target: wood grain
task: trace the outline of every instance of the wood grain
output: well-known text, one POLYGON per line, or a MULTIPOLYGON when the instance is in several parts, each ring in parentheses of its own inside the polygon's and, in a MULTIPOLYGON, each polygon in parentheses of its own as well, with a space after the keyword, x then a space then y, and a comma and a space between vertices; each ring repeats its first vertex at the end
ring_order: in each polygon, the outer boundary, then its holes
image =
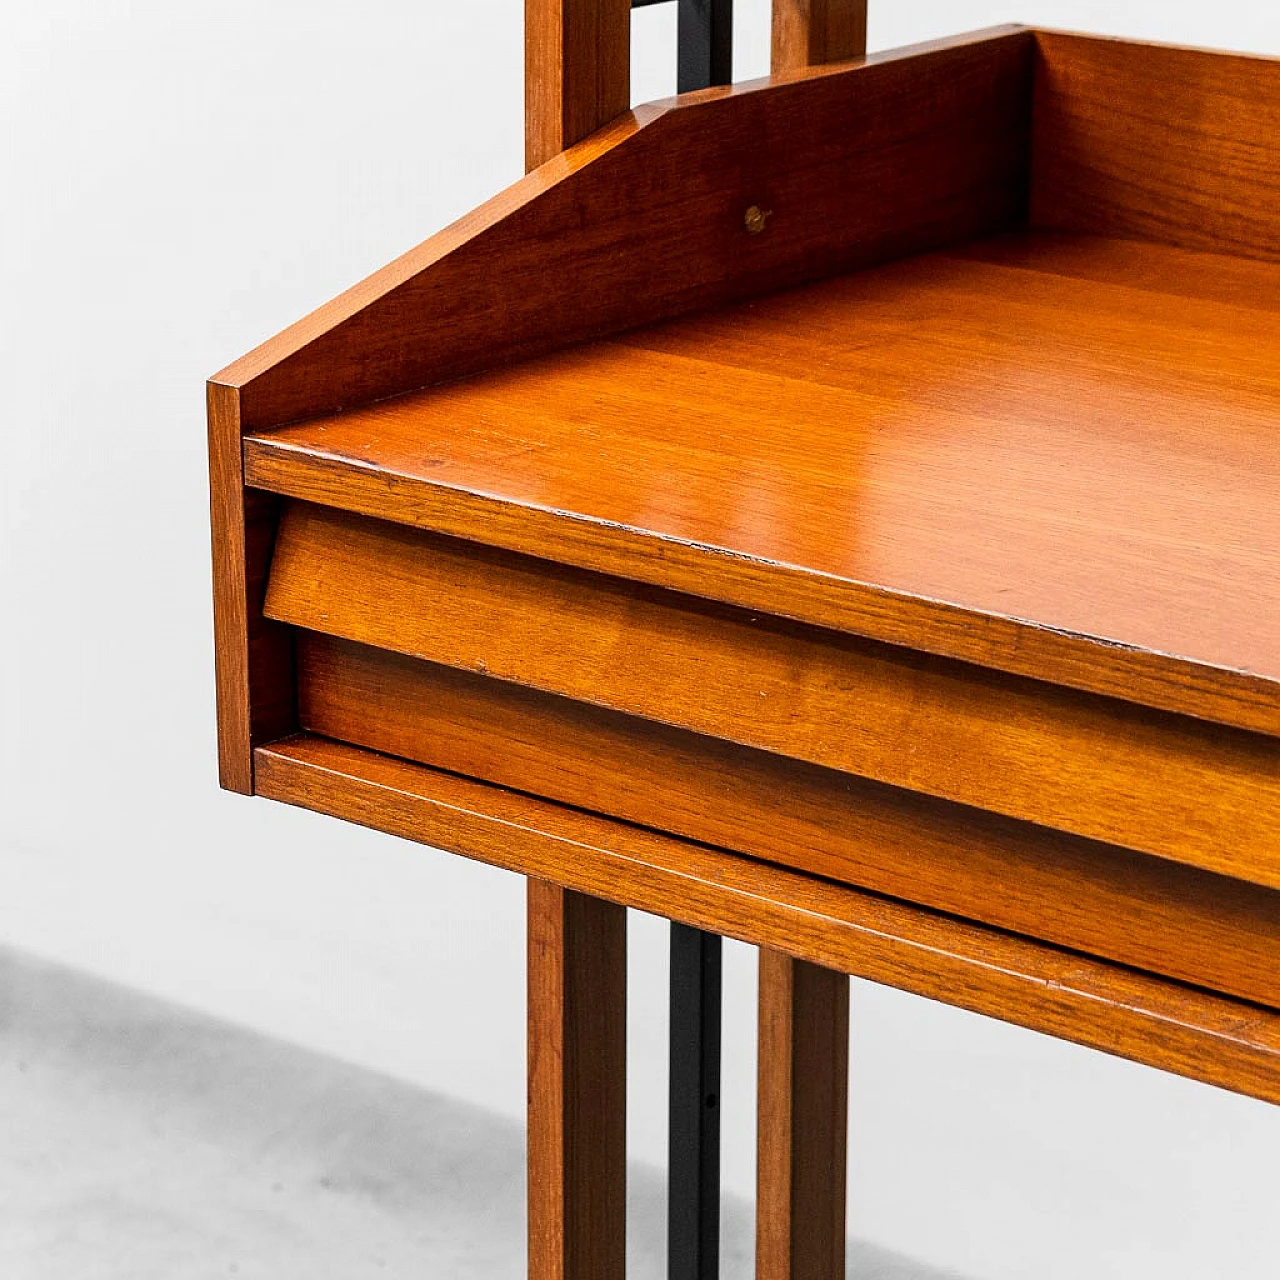
POLYGON ((866 52, 867 17, 867 0, 772 0, 771 70, 774 75, 788 74, 804 68, 864 56, 866 52))
POLYGON ((1280 1016, 1259 1008, 820 880, 326 740, 304 736, 256 750, 260 794, 562 884, 570 889, 675 919, 846 973, 850 973, 1272 1102, 1280 1102, 1280 1016))
POLYGON ((1034 117, 1033 221, 1036 226, 1128 236, 1275 261, 1280 260, 1280 59, 1224 54, 1038 32, 1034 117))
POLYGON ((529 169, 536 168, 630 108, 630 0, 525 0, 525 30, 526 164, 529 169))
POLYGON ((625 1274, 626 1174, 626 913, 620 906, 532 878, 528 883, 529 1185, 529 1275, 556 1280, 591 1280, 625 1274))
POLYGON ((232 389, 211 384, 207 391, 217 732, 219 779, 223 788, 249 795, 253 791, 252 745, 290 734, 296 727, 292 638, 288 629, 266 621, 261 612, 280 502, 273 495, 243 489, 239 395, 232 389))
POLYGON ((523 688, 317 635, 299 633, 300 723, 310 731, 869 889, 1280 1009, 1280 894, 1161 860, 1020 824, 523 688))
POLYGON ((267 599, 269 618, 523 685, 752 747, 1280 888, 1280 742, 922 655, 307 504, 292 504, 281 522, 267 599))
POLYGON ((1007 236, 668 324, 470 381, 246 440, 246 468, 253 484, 298 496, 1127 700, 1280 735, 1280 375, 1280 267, 1094 237, 1007 236))
POLYGON ((881 55, 853 68, 811 70, 803 78, 709 90, 631 114, 538 170, 506 192, 223 371, 215 381, 241 389, 243 425, 251 431, 367 402, 655 319, 1009 227, 1025 217, 1031 62, 1030 35, 1007 31, 951 40, 926 49, 881 55), (765 234, 750 236, 743 215, 754 203, 773 211, 765 234))
POLYGON ((849 977, 777 952, 761 949, 759 964, 758 1102, 758 1147, 756 1225, 756 1280, 839 1280, 845 1276, 846 1203, 849 1054, 849 977))
MULTIPOLYGON (((626 1273, 626 915, 618 906, 566 890, 555 884, 530 879, 527 888, 529 1085, 528 1200, 528 1274, 559 1280, 587 1280, 626 1273)), ((629 106, 630 0, 526 0, 526 160, 531 170, 586 136, 629 106)))

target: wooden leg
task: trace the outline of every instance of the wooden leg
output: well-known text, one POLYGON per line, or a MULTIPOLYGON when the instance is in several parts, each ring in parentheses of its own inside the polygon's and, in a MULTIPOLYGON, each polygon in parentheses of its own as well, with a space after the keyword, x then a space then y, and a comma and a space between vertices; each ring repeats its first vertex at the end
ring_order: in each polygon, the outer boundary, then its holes
POLYGON ((528 1007, 529 1053, 528 1137, 529 1276, 542 1280, 614 1280, 625 1273, 626 994, 626 914, 623 908, 531 878, 528 885, 528 1007))
POLYGON ((757 1280, 840 1280, 844 1278, 849 1010, 849 979, 844 975, 761 948, 759 975, 759 1020, 757 1238, 757 1280))

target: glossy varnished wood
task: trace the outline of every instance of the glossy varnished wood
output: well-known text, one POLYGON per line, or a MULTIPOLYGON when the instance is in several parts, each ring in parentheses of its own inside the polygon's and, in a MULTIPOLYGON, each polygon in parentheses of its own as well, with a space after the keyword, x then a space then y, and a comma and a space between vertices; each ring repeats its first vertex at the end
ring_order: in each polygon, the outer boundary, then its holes
POLYGON ((761 950, 759 964, 756 1280, 841 1280, 845 1275, 846 1200, 849 1056, 849 977, 777 952, 761 950))
POLYGON ((225 789, 252 794, 252 745, 284 736, 296 727, 292 637, 287 629, 266 621, 261 612, 280 503, 272 494, 244 489, 238 392, 233 389, 210 384, 207 395, 214 614, 214 648, 219 782, 225 789))
POLYGON ((323 739, 302 737, 256 750, 258 793, 558 883, 563 886, 773 949, 824 967, 860 976, 1267 1100, 1280 1102, 1280 1014, 831 883, 323 739))
POLYGON ((771 67, 774 75, 784 74, 804 68, 863 56, 866 52, 867 0, 773 0, 772 12, 771 67))
POLYGON ((1036 225, 1127 236, 1280 261, 1280 59, 1223 54, 1037 32, 1033 212, 1036 225))
POLYGON ((300 723, 313 732, 744 853, 1280 1008, 1280 893, 970 810, 648 722, 493 680, 306 632, 299 634, 300 723))
POLYGON ((1280 888, 1280 741, 849 637, 308 504, 292 504, 281 521, 265 609, 270 618, 507 681, 1152 854, 1280 888))
POLYGON ((797 78, 710 90, 630 113, 217 375, 215 382, 240 388, 242 423, 250 431, 369 401, 659 318, 1014 225, 1025 214, 1032 46, 1027 32, 1005 32, 952 39, 926 49, 878 55, 857 66, 813 70, 797 78), (744 213, 755 204, 772 213, 763 235, 750 235, 744 213))
POLYGON ((592 1280, 625 1274, 626 1172, 626 912, 621 906, 534 877, 528 885, 528 1037, 529 1276, 560 1280, 592 1280))
MULTIPOLYGON (((591 1280, 625 1273, 626 912, 618 906, 566 890, 557 884, 533 879, 528 882, 528 1273, 557 1280, 591 1280)), ((539 166, 626 110, 629 100, 630 0, 526 0, 526 157, 529 168, 539 166)))
POLYGON ((534 169, 628 111, 630 104, 630 0, 525 0, 525 33, 526 167, 534 169))
POLYGON ((1274 445, 1280 402, 1280 267, 1123 242, 1055 236, 1009 236, 662 326, 440 390, 249 439, 247 474, 259 486, 1032 676, 1269 733, 1280 733, 1280 455, 1274 445))

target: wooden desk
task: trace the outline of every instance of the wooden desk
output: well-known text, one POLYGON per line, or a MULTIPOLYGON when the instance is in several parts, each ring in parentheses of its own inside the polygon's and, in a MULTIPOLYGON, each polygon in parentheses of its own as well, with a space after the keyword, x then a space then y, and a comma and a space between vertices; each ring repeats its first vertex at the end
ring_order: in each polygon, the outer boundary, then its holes
POLYGON ((1280 1101, 1280 324, 1280 62, 1007 30, 698 95, 627 115, 219 376, 210 385, 223 783, 509 867, 531 876, 531 1273, 572 1278, 621 1274, 626 906, 762 946, 760 1276, 827 1277, 842 1273, 847 974, 856 974, 1271 1101, 1280 1101))

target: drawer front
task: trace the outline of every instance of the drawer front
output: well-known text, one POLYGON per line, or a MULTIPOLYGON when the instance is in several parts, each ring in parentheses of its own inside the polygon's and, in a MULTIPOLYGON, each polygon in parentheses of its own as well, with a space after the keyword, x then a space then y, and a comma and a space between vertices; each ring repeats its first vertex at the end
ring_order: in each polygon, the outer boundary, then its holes
POLYGON ((265 609, 273 619, 998 814, 1275 888, 1280 887, 1280 741, 957 663, 319 507, 294 503, 280 525, 265 609))
POLYGON ((307 731, 505 786, 859 887, 1280 1008, 1280 892, 1021 823, 528 689, 314 633, 298 634, 299 715, 307 731))

